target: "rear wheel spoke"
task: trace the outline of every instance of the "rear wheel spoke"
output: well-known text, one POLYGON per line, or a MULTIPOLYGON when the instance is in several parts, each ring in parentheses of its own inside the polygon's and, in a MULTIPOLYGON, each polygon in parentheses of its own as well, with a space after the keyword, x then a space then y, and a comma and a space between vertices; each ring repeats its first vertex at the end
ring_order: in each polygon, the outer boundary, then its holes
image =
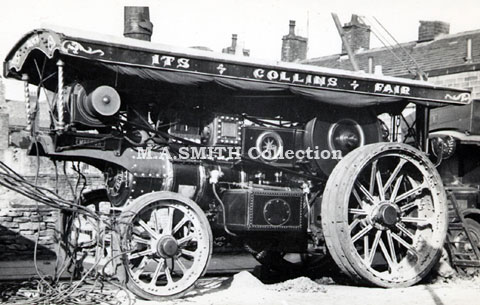
POLYGON ((392 173, 389 178, 385 184, 383 188, 385 192, 390 186, 396 178, 407 161, 406 159, 401 158, 399 162, 392 173))
POLYGON ((403 222, 412 223, 429 224, 431 223, 431 220, 427 218, 409 217, 401 217, 401 221, 403 222))
POLYGON ((384 189, 382 180, 380 171, 377 171, 376 175, 376 179, 379 191, 379 196, 381 201, 384 201, 385 199, 385 191, 384 189))
POLYGON ((395 266, 394 262, 393 262, 388 250, 383 241, 383 240, 380 239, 379 242, 380 247, 384 257, 387 262, 388 266, 389 266, 391 271, 393 271, 395 267, 395 266))
POLYGON ((369 266, 371 266, 373 262, 373 260, 375 256, 381 236, 382 232, 381 230, 378 230, 376 233, 374 241, 372 245, 372 247, 368 261, 369 266))
POLYGON ((392 262, 396 264, 398 262, 397 259, 396 252, 392 237, 391 233, 393 233, 389 230, 387 230, 387 239, 390 250, 392 262))
POLYGON ((397 180, 395 184, 392 192, 390 196, 390 200, 391 202, 395 202, 396 198, 402 182, 403 180, 403 175, 401 175, 397 180))
POLYGON ((367 212, 365 210, 361 209, 350 208, 349 211, 349 213, 357 215, 367 215, 367 212))
POLYGON ((418 252, 414 249, 412 245, 411 245, 399 236, 396 234, 392 232, 391 234, 393 238, 394 239, 396 240, 408 250, 413 254, 419 257, 418 252))
POLYGON ((411 196, 418 195, 423 188, 427 187, 423 184, 422 184, 402 194, 397 196, 394 201, 394 203, 397 203, 411 196))
POLYGON ((397 223, 396 226, 398 229, 412 240, 413 240, 414 236, 403 224, 399 223, 397 223))
POLYGON ((355 242, 366 234, 373 228, 372 225, 369 224, 360 231, 353 237, 352 238, 352 243, 356 243, 355 242))
POLYGON ((357 180, 356 184, 359 188, 360 190, 371 203, 373 203, 375 201, 372 194, 359 182, 357 180))
POLYGON ((377 172, 377 168, 378 160, 375 160, 372 164, 372 166, 370 174, 370 184, 369 193, 372 194, 374 193, 375 183, 376 176, 377 172))
POLYGON ((350 232, 359 224, 362 222, 357 218, 349 225, 349 228, 350 232))
POLYGON ((366 261, 369 257, 369 237, 370 236, 366 235, 364 237, 364 260, 366 261))

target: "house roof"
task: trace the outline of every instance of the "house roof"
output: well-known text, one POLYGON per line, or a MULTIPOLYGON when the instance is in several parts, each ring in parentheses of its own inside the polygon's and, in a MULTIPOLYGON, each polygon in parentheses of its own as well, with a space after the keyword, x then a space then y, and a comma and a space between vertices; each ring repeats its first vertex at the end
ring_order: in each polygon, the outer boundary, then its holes
MULTIPOLYGON (((373 61, 373 66, 381 65, 383 74, 391 76, 415 77, 408 69, 416 73, 417 69, 415 64, 408 54, 412 56, 418 64, 421 70, 425 72, 430 76, 442 75, 466 71, 474 71, 480 69, 480 30, 475 30, 454 34, 442 35, 433 40, 421 42, 414 41, 400 44, 391 48, 384 47, 358 51, 354 56, 361 70, 368 71, 368 62, 371 57, 373 61), (472 60, 467 60, 467 40, 472 39, 472 60)), ((351 70, 353 69, 347 55, 336 54, 332 55, 309 59, 301 62, 307 64, 331 68, 351 70)))

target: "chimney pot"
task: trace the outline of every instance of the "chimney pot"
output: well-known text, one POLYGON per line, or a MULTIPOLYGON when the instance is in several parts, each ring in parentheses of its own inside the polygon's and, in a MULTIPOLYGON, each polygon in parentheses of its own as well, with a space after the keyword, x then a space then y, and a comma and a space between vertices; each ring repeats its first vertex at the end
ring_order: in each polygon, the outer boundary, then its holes
POLYGON ((295 35, 295 24, 296 24, 295 20, 290 20, 289 23, 289 35, 295 35))
POLYGON ((235 51, 237 44, 237 36, 238 38, 237 34, 232 34, 232 42, 231 46, 233 50, 234 49, 235 51))

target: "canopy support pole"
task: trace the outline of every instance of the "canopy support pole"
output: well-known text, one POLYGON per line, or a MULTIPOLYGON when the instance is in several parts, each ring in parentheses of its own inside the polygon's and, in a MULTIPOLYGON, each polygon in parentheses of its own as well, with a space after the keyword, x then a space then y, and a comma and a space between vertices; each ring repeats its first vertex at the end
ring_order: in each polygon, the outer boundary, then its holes
POLYGON ((416 104, 416 131, 418 146, 423 152, 428 153, 428 144, 429 122, 429 117, 430 109, 425 106, 416 104))
POLYGON ((57 96, 58 94, 57 103, 58 119, 58 123, 57 130, 63 131, 65 127, 64 116, 64 93, 63 95, 64 82, 63 71, 64 63, 61 59, 57 61, 58 75, 58 91, 57 96))
POLYGON ((22 80, 24 83, 24 97, 25 101, 26 119, 26 125, 25 129, 26 131, 30 131, 32 126, 31 115, 30 93, 29 88, 29 84, 28 82, 29 78, 27 74, 23 74, 22 76, 22 80))

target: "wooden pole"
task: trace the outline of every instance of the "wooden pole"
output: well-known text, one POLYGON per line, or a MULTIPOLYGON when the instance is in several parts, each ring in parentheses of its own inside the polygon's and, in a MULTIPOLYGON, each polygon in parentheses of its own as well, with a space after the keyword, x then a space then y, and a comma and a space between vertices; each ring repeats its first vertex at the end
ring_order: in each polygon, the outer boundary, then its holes
POLYGON ((333 13, 331 14, 338 31, 347 52, 354 71, 359 71, 359 68, 357 63, 354 57, 354 54, 348 41, 346 37, 337 14, 333 13))

